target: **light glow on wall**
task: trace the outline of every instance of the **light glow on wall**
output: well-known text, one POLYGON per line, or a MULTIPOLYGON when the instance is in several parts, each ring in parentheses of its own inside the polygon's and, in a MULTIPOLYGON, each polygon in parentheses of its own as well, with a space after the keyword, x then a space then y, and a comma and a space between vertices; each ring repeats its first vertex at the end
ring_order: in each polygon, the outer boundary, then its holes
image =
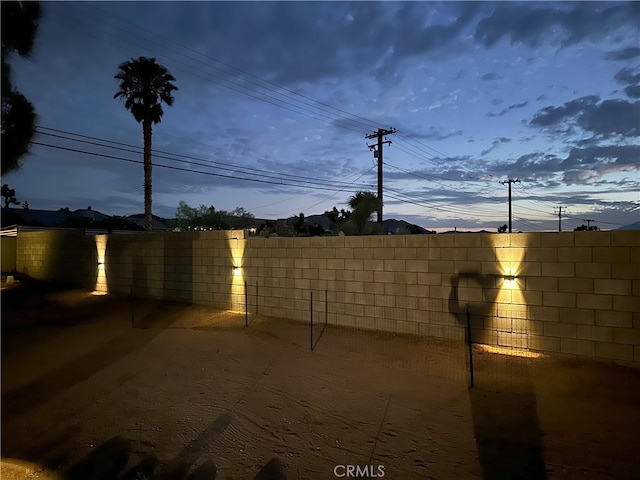
POLYGON ((517 234, 505 234, 503 235, 493 236, 495 256, 499 266, 499 271, 495 286, 500 289, 496 297, 495 318, 488 327, 497 331, 498 339, 498 346, 490 346, 494 353, 531 358, 538 358, 537 354, 529 351, 529 335, 536 332, 530 332, 529 307, 525 298, 523 278, 519 276, 522 272, 522 263, 527 247, 519 246, 512 246, 513 236, 517 234))
POLYGON ((104 295, 108 294, 108 288, 105 265, 105 261, 107 240, 107 235, 97 235, 93 238, 95 239, 97 258, 97 263, 96 282, 94 290, 91 294, 98 295, 104 295))
POLYGON ((483 344, 478 346, 484 351, 488 353, 506 355, 519 357, 524 358, 544 358, 545 355, 541 353, 528 350, 515 348, 486 345, 483 344))
POLYGON ((229 302, 231 311, 236 312, 244 312, 245 307, 244 276, 243 268, 245 244, 246 240, 238 238, 240 236, 236 231, 236 236, 228 239, 228 244, 231 256, 231 268, 232 272, 231 279, 231 297, 229 302))
MULTIPOLYGON (((525 253, 525 248, 496 245, 494 248, 496 258, 499 264, 501 280, 500 285, 499 302, 514 305, 527 305, 523 301, 521 280, 518 276, 521 270, 521 266, 525 253)), ((502 240, 508 234, 498 236, 502 240)))

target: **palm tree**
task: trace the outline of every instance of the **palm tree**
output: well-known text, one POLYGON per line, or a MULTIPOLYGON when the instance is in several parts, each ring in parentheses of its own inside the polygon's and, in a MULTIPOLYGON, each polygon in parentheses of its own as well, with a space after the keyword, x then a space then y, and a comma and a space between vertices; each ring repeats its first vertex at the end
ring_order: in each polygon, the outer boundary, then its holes
POLYGON ((378 211, 380 200, 374 193, 366 191, 360 191, 350 198, 348 204, 353 210, 351 214, 350 219, 356 227, 356 230, 359 235, 365 234, 367 225, 374 212, 378 211))
POLYGON ((154 58, 141 57, 124 62, 119 65, 119 72, 114 78, 120 80, 119 90, 113 97, 123 97, 125 109, 130 110, 137 122, 142 123, 144 147, 144 183, 145 229, 152 230, 152 211, 151 207, 152 179, 151 143, 152 133, 152 125, 160 122, 163 114, 162 101, 170 107, 173 103, 172 91, 179 89, 172 83, 175 79, 166 68, 158 64, 154 58))

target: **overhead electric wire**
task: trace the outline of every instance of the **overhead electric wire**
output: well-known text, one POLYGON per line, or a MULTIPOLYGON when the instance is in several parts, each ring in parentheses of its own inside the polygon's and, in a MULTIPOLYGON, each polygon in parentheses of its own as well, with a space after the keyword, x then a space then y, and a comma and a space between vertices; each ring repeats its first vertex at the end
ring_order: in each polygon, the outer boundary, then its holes
POLYGON ((408 195, 403 192, 393 189, 385 189, 385 196, 401 201, 424 207, 424 208, 433 209, 450 212, 457 215, 463 214, 464 215, 470 215, 486 217, 495 217, 500 215, 499 213, 486 211, 484 213, 472 212, 468 209, 464 209, 464 207, 453 207, 446 204, 445 205, 437 204, 431 204, 427 203, 423 200, 416 197, 408 195))
POLYGON ((399 131, 398 133, 402 136, 412 139, 410 140, 421 145, 425 148, 431 150, 439 155, 445 159, 452 159, 452 158, 441 152, 427 145, 415 138, 411 137, 403 132, 399 131))
MULTIPOLYGON (((320 105, 326 109, 334 110, 340 113, 342 117, 356 125, 360 125, 367 129, 377 127, 378 123, 364 117, 349 112, 290 89, 286 87, 241 69, 212 56, 206 55, 194 49, 146 28, 112 12, 107 11, 98 6, 91 4, 92 7, 131 25, 138 31, 142 30, 148 33, 164 40, 170 45, 176 45, 201 57, 215 62, 243 75, 248 76, 279 89, 289 92, 292 95, 286 95, 272 88, 261 85, 252 81, 247 82, 259 87, 273 92, 277 94, 310 106, 320 109, 316 104, 320 105), (300 97, 313 103, 298 100, 294 97, 300 97), (351 120, 356 118, 363 121, 351 120)), ((197 61, 225 73, 232 73, 227 70, 222 69, 188 56, 178 50, 172 49, 178 54, 197 61)), ((114 25, 116 28, 129 33, 133 32, 114 25)), ((163 48, 169 48, 164 45, 155 43, 163 48)), ((137 35, 144 39, 141 35, 137 35)))
MULTIPOLYGON (((186 46, 94 5, 90 6, 135 27, 135 32, 101 19, 100 27, 105 23, 127 34, 136 36, 143 41, 157 46, 166 51, 171 51, 180 57, 197 63, 196 65, 173 58, 169 61, 184 65, 189 69, 186 73, 256 99, 318 121, 329 122, 334 126, 360 133, 365 129, 377 128, 379 123, 312 98, 245 71, 186 46), (199 56, 224 66, 227 70, 203 61, 174 48, 178 46, 199 56), (163 44, 141 35, 139 31, 144 31, 167 42, 163 44), (214 72, 197 67, 201 65, 232 77, 223 77, 214 72), (254 86, 261 90, 252 89, 246 84, 254 86), (193 73, 200 71, 204 76, 193 73), (264 84, 246 78, 247 76, 264 84), (242 76, 234 75, 238 71, 242 76), (272 95, 266 92, 271 92, 279 97, 272 95)), ((437 162, 433 152, 444 159, 453 159, 432 147, 403 132, 399 132, 401 137, 408 143, 397 145, 398 149, 423 161, 437 162)), ((176 161, 185 161, 161 156, 166 154, 178 157, 187 158, 190 163, 225 170, 238 171, 245 175, 262 175, 268 178, 280 178, 250 167, 230 166, 219 163, 215 165, 202 165, 197 161, 211 161, 153 150, 158 157, 176 161), (254 170, 261 173, 251 173, 250 170, 254 170)), ((309 178, 291 174, 274 174, 285 178, 289 183, 302 182, 294 178, 309 178)), ((120 37, 103 28, 101 32, 120 40, 120 37)), ((496 199, 479 196, 491 201, 501 201, 496 199)), ((99 145, 106 148, 115 148, 111 146, 99 145)), ((441 181, 456 181, 442 178, 441 181)), ((141 47, 148 51, 153 51, 146 47, 141 47)), ((242 180, 255 181, 250 179, 242 178, 242 180)), ((315 179, 319 182, 327 181, 315 179)))
MULTIPOLYGON (((276 172, 271 172, 259 169, 203 159, 195 157, 158 150, 152 150, 153 155, 157 158, 187 162, 202 166, 237 172, 248 175, 260 175, 269 178, 291 181, 304 182, 314 182, 334 186, 343 184, 343 182, 337 182, 311 177, 307 175, 299 175, 276 172), (178 160, 172 157, 178 157, 186 160, 178 160)), ((82 140, 75 139, 68 136, 59 135, 38 131, 39 134, 76 142, 138 154, 142 153, 142 147, 132 145, 91 136, 40 126, 37 129, 46 129, 66 134, 99 141, 107 144, 98 143, 94 141, 82 140), (122 148, 122 146, 131 148, 122 148)))
MULTIPOLYGON (((463 215, 469 214, 469 209, 462 210, 448 205, 443 206, 441 201, 433 201, 427 203, 415 195, 410 195, 403 192, 395 191, 396 196, 391 198, 402 201, 406 200, 412 203, 428 208, 435 208, 438 210, 449 212, 454 214, 463 215), (404 195, 404 198, 399 197, 396 195, 404 195)), ((473 213, 476 215, 486 217, 499 217, 503 214, 500 212, 493 212, 488 210, 484 210, 484 213, 473 213)), ((394 165, 384 162, 384 164, 408 174, 419 178, 423 178, 422 176, 414 172, 408 171, 394 165)), ((479 195, 478 196, 479 198, 483 198, 487 200, 502 202, 502 200, 493 199, 479 195)), ((536 209, 525 208, 525 210, 534 210, 536 209)), ((537 228, 527 225, 530 228, 535 229, 537 228)), ((425 180, 434 181, 429 179, 424 178, 425 180)))
MULTIPOLYGON (((181 45, 182 47, 195 53, 203 57, 220 63, 243 74, 247 75, 274 86, 285 90, 293 94, 312 101, 332 110, 340 112, 340 115, 336 114, 330 114, 334 116, 327 116, 326 112, 319 108, 314 106, 318 111, 305 110, 314 114, 322 115, 332 121, 342 121, 343 124, 333 124, 337 126, 360 132, 360 130, 355 130, 344 124, 346 122, 351 121, 352 125, 356 125, 352 122, 353 117, 361 118, 365 122, 358 122, 358 126, 363 126, 369 128, 377 123, 360 116, 352 114, 346 111, 315 100, 305 95, 294 92, 273 82, 266 80, 220 61, 212 57, 209 57, 188 47, 181 45), (343 114, 349 115, 346 118, 343 114)), ((314 119, 324 121, 318 118, 299 111, 290 109, 284 105, 276 104, 269 100, 257 97, 251 93, 239 90, 235 87, 246 88, 245 86, 236 84, 232 88, 225 84, 221 85, 252 97, 292 111, 299 114, 307 116, 314 119)), ((106 11, 98 7, 94 7, 108 14, 121 19, 134 26, 139 30, 141 29, 172 44, 177 44, 165 37, 116 15, 106 11)), ((424 155, 414 147, 410 145, 408 146, 401 146, 400 149, 420 159, 424 159, 424 155)), ((150 42, 162 47, 167 46, 159 44, 148 39, 135 32, 131 32, 119 26, 114 26, 118 29, 136 35, 144 41, 150 42)), ((265 95, 269 98, 278 102, 283 102, 297 108, 302 108, 297 105, 292 104, 265 94, 262 92, 253 92, 259 95, 265 95)), ((293 98, 258 84, 254 82, 249 82, 259 87, 272 91, 288 99, 293 98)), ((173 48, 169 48, 181 56, 202 63, 204 63, 173 48)), ((217 70, 227 72, 211 65, 204 64, 217 70)), ((180 62, 190 68, 195 68, 191 65, 180 62)), ((421 146, 426 147, 422 142, 418 142, 421 146)), ((431 149, 442 155, 444 155, 433 148, 431 149)), ((227 82, 231 82, 228 78, 223 80, 227 82)), ((312 105, 307 102, 301 102, 307 105, 312 105)), ((210 72, 202 71, 206 74, 210 75, 210 72)), ((412 140, 409 136, 403 135, 408 139, 412 140)), ((300 102, 296 99, 293 100, 300 102)))
MULTIPOLYGON (((339 114, 328 112, 326 107, 319 107, 257 83, 243 78, 244 83, 250 83, 262 89, 280 96, 285 100, 273 96, 265 92, 252 89, 240 83, 233 81, 234 77, 226 78, 207 70, 202 69, 173 57, 170 61, 176 62, 192 69, 200 71, 206 75, 216 77, 218 81, 208 78, 204 79, 240 93, 307 117, 324 122, 333 122, 340 121, 344 123, 333 125, 356 132, 361 133, 374 124, 371 120, 366 124, 352 120, 353 114, 349 118, 339 114), (315 114, 324 117, 324 119, 316 117, 315 114)), ((119 26, 111 24, 110 25, 120 30, 137 36, 144 41, 156 45, 165 50, 171 50, 180 56, 196 62, 217 71, 228 74, 229 72, 187 55, 175 49, 171 45, 181 45, 152 32, 156 36, 163 38, 169 42, 170 46, 164 45, 144 37, 138 33, 129 31, 119 26)), ((244 74, 257 78, 266 83, 278 86, 269 81, 243 71, 236 69, 244 74)), ((303 98, 310 99, 310 97, 300 94, 295 94, 303 98)), ((346 112, 334 107, 328 107, 339 112, 346 112)), ((277 86, 281 88, 294 93, 285 87, 277 86)), ((312 100, 320 105, 327 105, 320 102, 312 100)), ((210 58, 203 54, 198 54, 206 58, 210 58)), ((150 31, 142 27, 136 26, 144 30, 150 31)), ((188 47, 182 46, 186 49, 193 50, 188 47)), ((101 21, 101 26, 106 22, 101 21)), ((133 22, 128 22, 135 26, 133 22)))
MULTIPOLYGON (((580 220, 576 217, 572 218, 572 215, 565 212, 563 216, 563 219, 580 223, 580 222, 584 220, 580 220)), ((605 224, 616 226, 622 226, 622 224, 603 221, 599 220, 595 222, 605 224)), ((532 196, 534 195, 528 188, 518 187, 532 196)), ((538 200, 525 200, 534 203, 538 203, 543 204, 538 200)), ((535 209, 530 208, 530 210, 537 211, 543 213, 547 213, 547 211, 542 211, 535 209)), ((557 216, 554 213, 553 216, 557 216)))
MULTIPOLYGON (((440 182, 432 180, 414 172, 408 171, 392 164, 386 163, 388 162, 383 162, 383 164, 407 174, 438 184, 447 190, 447 186, 440 184, 440 182)), ((480 196, 479 197, 492 202, 501 201, 494 198, 491 198, 480 196)), ((434 177, 445 181, 458 182, 458 180, 453 180, 445 179, 438 177, 434 177)))
POLYGON ((521 219, 516 217, 514 217, 513 220, 514 223, 518 223, 523 225, 533 231, 540 230, 538 227, 535 227, 527 223, 521 219))
MULTIPOLYGON (((340 191, 336 191, 336 192, 320 201, 309 206, 303 207, 302 210, 308 210, 317 206, 329 200, 337 195, 340 191)), ((373 170, 376 167, 370 167, 370 168, 366 170, 358 177, 352 182, 348 185, 348 187, 352 186, 361 178, 373 170)), ((347 191, 347 187, 346 186, 341 192, 347 191)))
MULTIPOLYGON (((192 173, 196 173, 206 175, 236 180, 275 185, 289 186, 319 190, 342 191, 343 187, 319 186, 300 184, 296 184, 292 182, 278 182, 270 180, 264 180, 253 178, 249 178, 223 174, 213 172, 190 169, 173 165, 167 165, 156 163, 151 163, 155 167, 163 168, 192 173)), ((141 160, 137 160, 100 153, 87 151, 35 141, 32 144, 50 148, 99 157, 132 163, 141 164, 145 163, 141 160)))
MULTIPOLYGON (((516 183, 514 186, 514 190, 521 190, 531 197, 536 197, 529 187, 525 187, 522 183, 516 183)), ((524 199, 521 201, 526 201, 535 204, 539 204, 546 208, 546 205, 539 200, 531 199, 524 199)), ((541 210, 529 207, 530 210, 536 211, 545 214, 550 215, 553 213, 549 209, 541 210)))
MULTIPOLYGON (((623 226, 623 224, 598 220, 594 220, 594 223, 601 224, 616 226, 623 226)), ((587 221, 581 218, 582 217, 578 217, 571 215, 567 215, 568 218, 573 219, 579 222, 584 222, 587 221)), ((583 215, 586 216, 586 215, 587 214, 583 215)))

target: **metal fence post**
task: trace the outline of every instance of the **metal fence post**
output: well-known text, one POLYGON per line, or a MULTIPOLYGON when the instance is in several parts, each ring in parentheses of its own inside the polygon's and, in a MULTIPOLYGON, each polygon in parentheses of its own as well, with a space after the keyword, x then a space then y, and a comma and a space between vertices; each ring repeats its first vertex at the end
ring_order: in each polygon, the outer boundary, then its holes
POLYGON ((328 291, 329 290, 325 289, 325 327, 327 326, 328 322, 328 291))
POLYGON ((471 334, 470 311, 467 305, 466 313, 467 319, 467 337, 469 353, 470 377, 470 388, 474 388, 474 375, 473 360, 472 339, 471 334))

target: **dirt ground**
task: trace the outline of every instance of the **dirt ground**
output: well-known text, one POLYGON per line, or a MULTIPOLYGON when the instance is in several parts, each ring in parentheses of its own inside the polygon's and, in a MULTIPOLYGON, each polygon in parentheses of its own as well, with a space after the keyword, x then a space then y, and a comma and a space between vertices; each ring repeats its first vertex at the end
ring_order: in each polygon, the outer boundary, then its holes
POLYGON ((244 315, 198 307, 108 296, 94 296, 86 291, 27 287, 2 291, 2 458, 15 462, 31 462, 69 479, 162 479, 286 479, 385 478, 396 480, 419 478, 627 479, 640 477, 640 369, 560 358, 527 359, 488 353, 474 346, 474 388, 469 388, 469 352, 463 343, 317 325, 311 340, 309 325, 251 316, 246 328, 244 315))

